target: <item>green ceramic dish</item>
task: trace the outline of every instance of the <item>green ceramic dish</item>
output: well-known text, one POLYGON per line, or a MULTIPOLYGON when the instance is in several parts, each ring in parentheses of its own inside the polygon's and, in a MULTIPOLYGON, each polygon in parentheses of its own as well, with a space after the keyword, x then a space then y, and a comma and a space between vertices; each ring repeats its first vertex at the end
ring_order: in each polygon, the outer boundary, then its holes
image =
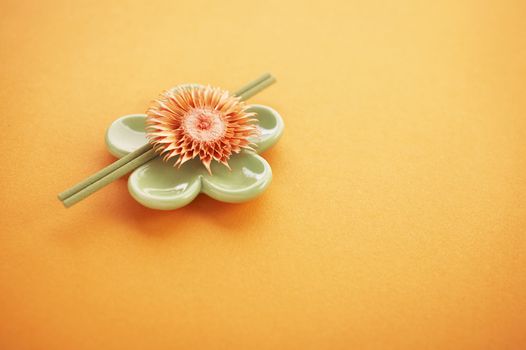
MULTIPOLYGON (((209 175, 198 159, 191 160, 184 164, 178 169, 173 167, 173 162, 163 162, 159 157, 141 166, 132 172, 128 180, 128 188, 131 195, 140 203, 149 208, 167 210, 179 208, 188 204, 201 192, 219 201, 235 203, 247 201, 261 194, 270 184, 272 177, 272 170, 266 160, 254 152, 243 151, 239 154, 233 155, 229 161, 232 171, 214 161, 211 167, 213 175, 209 175)), ((112 123, 106 133, 106 142, 109 152, 117 157, 121 157, 146 144, 145 123, 146 114, 133 114, 121 117, 112 123)), ((282 118, 274 109, 263 105, 250 105, 249 111, 257 113, 256 117, 260 131, 260 136, 252 141, 257 144, 256 151, 260 153, 273 146, 279 139, 283 133, 284 125, 282 118)))

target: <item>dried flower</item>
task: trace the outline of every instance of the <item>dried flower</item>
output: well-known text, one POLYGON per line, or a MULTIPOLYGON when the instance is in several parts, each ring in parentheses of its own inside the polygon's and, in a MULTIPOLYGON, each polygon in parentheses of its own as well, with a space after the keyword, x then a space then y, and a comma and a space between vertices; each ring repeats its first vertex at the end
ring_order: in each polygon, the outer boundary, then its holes
POLYGON ((179 167, 184 163, 198 156, 210 174, 210 165, 212 160, 216 160, 229 168, 228 161, 231 155, 245 149, 253 150, 253 144, 248 140, 252 137, 257 136, 258 130, 254 117, 255 113, 247 112, 248 107, 237 97, 233 96, 227 91, 219 88, 207 86, 180 86, 165 91, 155 100, 151 104, 146 113, 147 135, 154 149, 163 156, 165 161, 178 156, 174 164, 179 167))

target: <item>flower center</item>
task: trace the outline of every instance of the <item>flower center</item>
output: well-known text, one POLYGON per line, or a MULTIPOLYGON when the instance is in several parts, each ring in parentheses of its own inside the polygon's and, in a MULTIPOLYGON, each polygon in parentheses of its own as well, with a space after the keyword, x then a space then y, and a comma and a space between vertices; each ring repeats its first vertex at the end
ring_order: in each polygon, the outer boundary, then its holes
POLYGON ((195 140, 205 142, 210 141, 214 141, 224 136, 226 129, 225 124, 221 117, 219 112, 211 109, 195 108, 188 112, 183 121, 183 128, 189 136, 195 140))

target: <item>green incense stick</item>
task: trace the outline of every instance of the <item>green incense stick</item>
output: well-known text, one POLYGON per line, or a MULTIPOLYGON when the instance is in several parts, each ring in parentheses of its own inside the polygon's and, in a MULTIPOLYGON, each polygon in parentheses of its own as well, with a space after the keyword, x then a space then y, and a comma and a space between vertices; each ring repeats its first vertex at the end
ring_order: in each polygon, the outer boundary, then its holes
MULTIPOLYGON (((76 185, 58 195, 58 197, 63 203, 65 207, 69 207, 80 201, 88 196, 143 164, 157 156, 149 143, 123 157, 82 181, 76 185)), ((235 95, 240 96, 241 100, 247 99, 275 82, 275 78, 271 75, 267 73, 238 90, 235 95)))
POLYGON ((245 100, 253 96, 269 86, 276 82, 276 80, 273 76, 269 76, 268 78, 262 81, 258 84, 248 89, 237 95, 240 96, 241 100, 245 100))
POLYGON ((257 86, 262 83, 266 80, 272 78, 272 76, 270 73, 266 73, 259 77, 259 78, 252 81, 247 84, 236 91, 234 95, 239 96, 241 95, 247 91, 257 86))

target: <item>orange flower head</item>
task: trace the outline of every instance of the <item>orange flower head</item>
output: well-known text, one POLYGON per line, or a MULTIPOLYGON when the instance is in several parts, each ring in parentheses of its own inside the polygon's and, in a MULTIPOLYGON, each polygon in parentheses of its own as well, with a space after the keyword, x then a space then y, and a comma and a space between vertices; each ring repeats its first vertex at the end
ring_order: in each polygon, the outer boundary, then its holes
POLYGON ((210 165, 212 160, 216 160, 229 168, 228 161, 231 155, 245 149, 253 150, 254 145, 248 139, 257 135, 258 129, 254 119, 255 113, 247 112, 248 106, 227 91, 219 88, 208 86, 180 86, 165 91, 151 103, 146 113, 147 133, 150 142, 158 153, 162 155, 165 161, 177 156, 174 165, 180 166, 189 160, 198 157, 211 175, 210 165))

